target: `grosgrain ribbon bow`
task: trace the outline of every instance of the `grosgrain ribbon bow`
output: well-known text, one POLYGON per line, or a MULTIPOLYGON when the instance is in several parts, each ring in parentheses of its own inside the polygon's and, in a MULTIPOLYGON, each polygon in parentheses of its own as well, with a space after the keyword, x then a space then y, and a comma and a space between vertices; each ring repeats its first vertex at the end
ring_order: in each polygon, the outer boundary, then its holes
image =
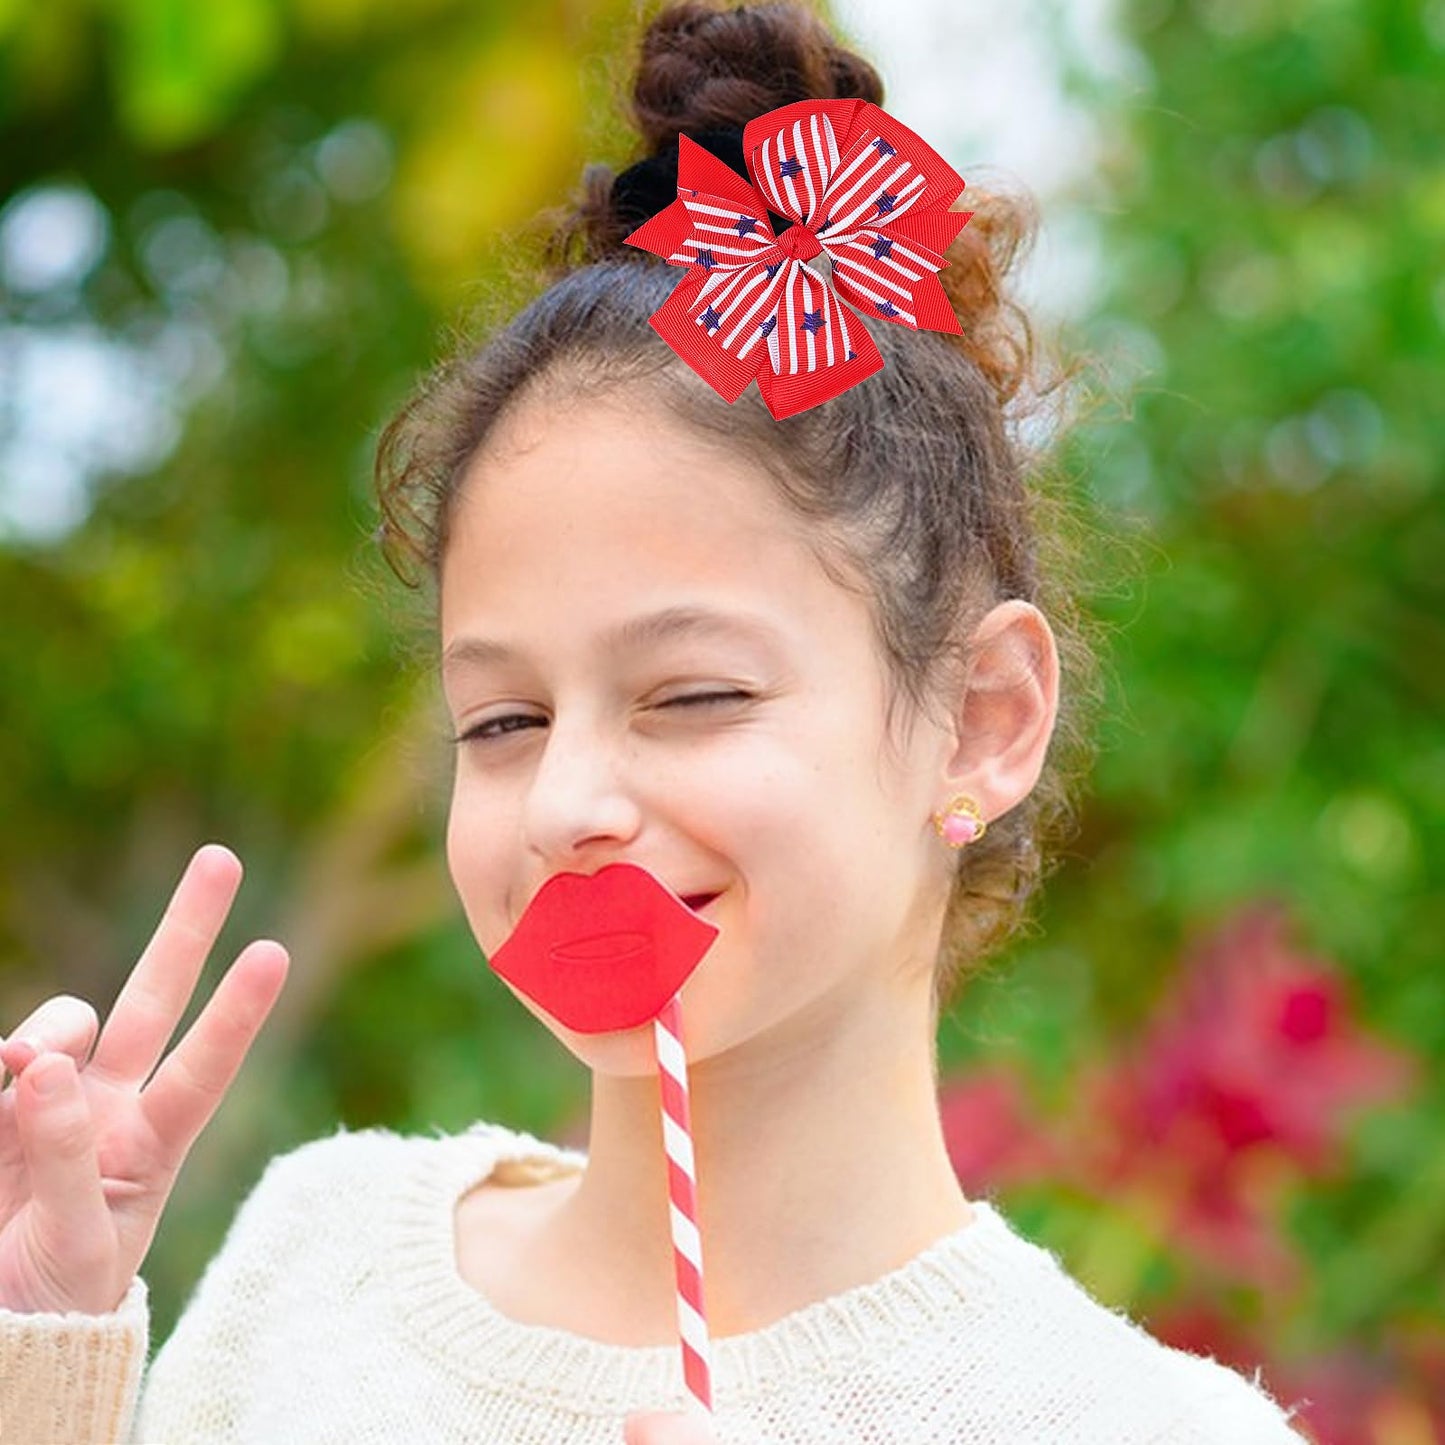
POLYGON ((795 102, 750 120, 743 132, 743 149, 752 185, 684 134, 679 136, 678 199, 627 236, 626 242, 690 270, 650 322, 682 359, 732 404, 755 376, 771 415, 780 419, 832 398, 884 366, 873 339, 842 302, 905 326, 961 334, 961 328, 936 273, 948 264, 943 253, 973 214, 948 209, 966 184, 929 145, 876 105, 859 100, 795 102), (807 263, 824 253, 831 262, 831 281, 807 263), (795 223, 775 237, 768 210, 795 223))

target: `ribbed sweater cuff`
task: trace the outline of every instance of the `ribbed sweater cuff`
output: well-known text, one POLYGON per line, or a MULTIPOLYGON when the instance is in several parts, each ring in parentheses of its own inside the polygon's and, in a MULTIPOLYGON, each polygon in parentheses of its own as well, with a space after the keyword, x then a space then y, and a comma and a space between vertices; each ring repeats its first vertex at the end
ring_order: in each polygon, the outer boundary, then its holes
POLYGON ((137 1276, 117 1310, 100 1316, 81 1313, 23 1313, 0 1309, 0 1445, 118 1445, 128 1439, 147 1352, 149 1317, 145 1282, 137 1276))

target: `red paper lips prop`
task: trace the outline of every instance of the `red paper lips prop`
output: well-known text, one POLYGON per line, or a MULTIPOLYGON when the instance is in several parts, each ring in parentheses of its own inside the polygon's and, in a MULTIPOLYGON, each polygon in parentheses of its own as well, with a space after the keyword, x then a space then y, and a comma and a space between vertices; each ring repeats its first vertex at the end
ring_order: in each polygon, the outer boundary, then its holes
POLYGON ((636 1028, 651 1023, 678 992, 718 935, 717 927, 700 918, 647 870, 635 864, 613 863, 591 875, 564 873, 553 876, 537 893, 507 940, 487 961, 500 976, 564 1026, 580 1033, 598 1033, 636 1028))
POLYGON ((556 874, 538 891, 510 936, 488 960, 493 970, 565 1027, 583 1033, 604 1033, 652 1025, 659 1072, 671 1226, 684 1379, 692 1398, 709 1414, 712 1408, 710 1348, 703 1291, 702 1260, 680 990, 720 931, 697 915, 644 867, 616 862, 591 875, 556 874))

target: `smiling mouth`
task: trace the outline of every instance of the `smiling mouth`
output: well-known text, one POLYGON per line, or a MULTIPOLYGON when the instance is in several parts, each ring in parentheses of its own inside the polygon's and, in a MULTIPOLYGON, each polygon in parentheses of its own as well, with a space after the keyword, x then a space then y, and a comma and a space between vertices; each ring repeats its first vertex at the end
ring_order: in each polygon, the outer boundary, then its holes
POLYGON ((682 898, 684 905, 696 913, 720 896, 719 892, 689 895, 682 898))

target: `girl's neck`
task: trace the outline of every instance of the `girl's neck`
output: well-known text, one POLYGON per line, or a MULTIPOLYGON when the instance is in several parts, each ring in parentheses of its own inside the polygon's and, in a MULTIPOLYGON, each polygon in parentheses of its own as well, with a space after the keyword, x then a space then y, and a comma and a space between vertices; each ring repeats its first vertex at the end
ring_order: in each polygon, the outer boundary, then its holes
MULTIPOLYGON (((773 1035, 693 1066, 689 1077, 708 1320, 716 1338, 753 1331, 815 1301, 876 1279, 970 1222, 971 1210, 948 1160, 938 1114, 930 1000, 924 994, 857 1000, 844 1013, 835 1007, 790 1020, 773 1035)), ((530 1242, 538 1270, 573 1285, 576 1310, 607 1314, 606 1333, 635 1342, 665 1343, 676 1337, 674 1281, 657 1077, 594 1079, 588 1168, 540 1220, 530 1242)))

